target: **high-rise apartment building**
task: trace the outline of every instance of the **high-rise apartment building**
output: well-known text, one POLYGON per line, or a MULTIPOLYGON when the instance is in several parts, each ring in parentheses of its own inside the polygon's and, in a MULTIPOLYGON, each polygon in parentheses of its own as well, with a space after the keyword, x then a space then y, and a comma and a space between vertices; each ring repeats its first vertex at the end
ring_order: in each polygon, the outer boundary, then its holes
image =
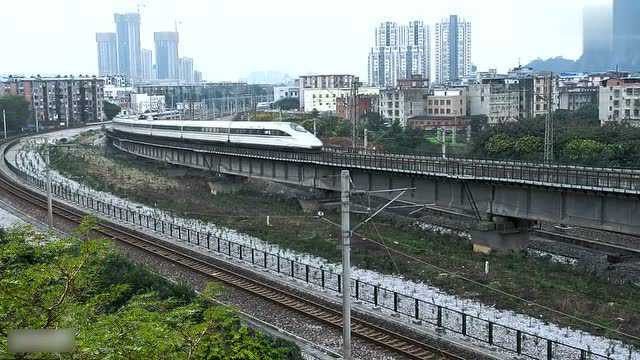
POLYGON ((116 25, 117 51, 118 53, 118 69, 120 74, 128 76, 131 80, 140 78, 141 64, 140 26, 140 16, 136 13, 128 13, 126 14, 114 14, 114 18, 116 25))
POLYGON ((116 33, 96 33, 96 37, 98 57, 98 74, 101 76, 114 75, 118 74, 117 44, 116 39, 116 33))
POLYGON ((179 79, 184 82, 189 82, 189 83, 194 81, 193 58, 184 57, 179 59, 179 79))
POLYGON ((441 84, 454 82, 470 74, 472 70, 471 57, 471 23, 467 21, 459 19, 457 15, 451 15, 449 18, 435 25, 435 83, 441 84))
POLYGON ((583 16, 583 54, 580 60, 584 71, 605 71, 610 65, 612 47, 613 33, 612 10, 610 5, 606 6, 602 5, 589 5, 584 7, 583 16))
POLYGON ((368 79, 370 85, 381 87, 394 87, 400 79, 409 79, 414 75, 420 75, 427 79, 430 74, 430 30, 422 21, 410 21, 407 25, 399 25, 394 22, 384 22, 375 28, 374 46, 370 50, 368 58, 368 79))
POLYGON ((147 49, 141 49, 141 65, 140 78, 143 80, 152 80, 153 70, 153 55, 151 50, 147 49))
POLYGON ((640 67, 640 26, 638 26, 638 20, 640 17, 640 1, 636 0, 614 0, 613 5, 613 63, 622 67, 635 69, 640 67))
POLYGON ((177 32, 155 32, 154 35, 157 73, 157 80, 179 80, 179 64, 178 45, 179 37, 177 32))
POLYGON ((38 76, 25 78, 19 77, 12 78, 0 84, 9 95, 22 96, 31 106, 34 115, 41 126, 59 125, 61 123, 68 125, 77 125, 82 123, 102 121, 103 117, 104 83, 104 78, 89 77, 42 77, 38 76))

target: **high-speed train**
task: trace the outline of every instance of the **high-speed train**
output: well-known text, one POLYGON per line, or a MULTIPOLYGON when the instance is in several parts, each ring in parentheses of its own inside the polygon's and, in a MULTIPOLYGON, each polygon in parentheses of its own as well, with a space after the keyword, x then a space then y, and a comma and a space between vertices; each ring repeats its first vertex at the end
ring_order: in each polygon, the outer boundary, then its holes
POLYGON ((292 149, 319 150, 323 145, 321 141, 303 127, 295 123, 285 122, 221 121, 192 121, 170 120, 141 120, 134 118, 115 118, 110 128, 114 131, 145 136, 179 139, 185 142, 210 143, 224 143, 233 144, 238 146, 292 149))

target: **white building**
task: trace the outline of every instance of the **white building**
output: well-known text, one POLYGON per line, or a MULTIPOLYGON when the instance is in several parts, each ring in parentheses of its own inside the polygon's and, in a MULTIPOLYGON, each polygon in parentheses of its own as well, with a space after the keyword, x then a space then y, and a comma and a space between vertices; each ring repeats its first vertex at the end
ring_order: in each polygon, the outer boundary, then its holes
MULTIPOLYGON (((325 74, 323 75, 308 75, 300 76, 298 83, 299 87, 298 98, 299 96, 300 110, 309 112, 313 110, 313 107, 308 108, 305 106, 307 103, 307 97, 305 93, 307 90, 318 89, 326 89, 330 90, 335 89, 340 89, 351 88, 356 81, 359 79, 353 75, 341 74, 325 74)), ((335 112, 335 105, 333 110, 335 112)))
POLYGON ((434 48, 435 70, 435 83, 440 84, 455 82, 462 78, 469 76, 472 72, 471 53, 471 23, 463 20, 459 20, 457 15, 451 15, 449 18, 435 25, 435 41, 434 48))
POLYGON ((165 96, 161 95, 156 95, 150 96, 146 94, 131 94, 131 110, 135 113, 156 112, 165 110, 165 96))
POLYGON ((599 118, 602 125, 612 122, 626 122, 636 126, 640 124, 640 78, 621 78, 619 79, 610 79, 603 82, 599 89, 599 118))
POLYGON ((519 85, 519 80, 515 79, 501 78, 485 79, 482 83, 468 85, 469 115, 486 115, 488 119, 488 123, 493 125, 516 121, 520 118, 520 97, 521 89, 519 85))
POLYGON ((399 79, 410 79, 414 75, 420 75, 428 79, 430 75, 430 29, 421 21, 410 21, 407 25, 399 25, 393 22, 384 22, 375 28, 374 46, 370 49, 368 57, 368 81, 371 86, 384 87, 395 87, 399 79))
POLYGON ((379 110, 381 117, 392 122, 397 122, 403 127, 407 127, 407 120, 412 117, 425 115, 426 101, 426 95, 428 94, 429 86, 428 79, 424 79, 419 75, 414 75, 413 79, 399 80, 397 87, 389 88, 380 91, 379 102, 379 110))
POLYGON ((299 96, 299 87, 289 86, 276 86, 273 88, 274 96, 274 102, 284 98, 298 98, 299 96))
POLYGON ((336 113, 336 102, 338 98, 350 96, 351 90, 347 88, 337 89, 326 89, 305 89, 303 101, 305 111, 309 112, 315 110, 322 113, 328 112, 332 113, 336 113))
MULTIPOLYGON (((305 89, 303 97, 304 109, 308 112, 315 110, 320 112, 337 113, 337 99, 352 97, 352 88, 318 88, 316 89, 305 89)), ((380 92, 379 88, 373 87, 363 87, 358 89, 358 95, 371 95, 376 96, 380 92)))

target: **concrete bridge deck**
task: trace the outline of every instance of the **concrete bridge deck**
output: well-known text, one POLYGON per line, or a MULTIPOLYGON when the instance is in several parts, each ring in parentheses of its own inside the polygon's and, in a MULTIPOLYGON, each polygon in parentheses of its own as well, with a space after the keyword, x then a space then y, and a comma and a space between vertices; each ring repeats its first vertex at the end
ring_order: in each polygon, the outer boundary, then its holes
MULTIPOLYGON (((274 150, 239 148, 223 145, 186 144, 166 139, 133 136, 110 131, 109 136, 116 148, 135 155, 169 163, 238 176, 260 178, 273 181, 328 190, 339 190, 339 174, 341 169, 351 169, 354 188, 364 190, 384 190, 402 188, 413 188, 399 199, 417 207, 429 204, 468 212, 489 223, 487 230, 503 229, 502 233, 509 236, 537 221, 548 221, 636 235, 640 235, 640 170, 612 169, 502 161, 432 157, 428 156, 330 151, 300 153, 274 150)), ((391 198, 393 193, 380 194, 391 198)))

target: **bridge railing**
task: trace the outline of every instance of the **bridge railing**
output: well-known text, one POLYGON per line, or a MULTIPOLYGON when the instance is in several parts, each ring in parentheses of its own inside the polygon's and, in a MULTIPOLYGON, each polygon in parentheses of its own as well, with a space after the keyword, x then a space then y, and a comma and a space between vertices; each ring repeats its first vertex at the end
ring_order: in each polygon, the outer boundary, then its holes
POLYGON ((186 149, 198 149, 217 154, 319 164, 344 168, 356 168, 435 176, 444 176, 455 179, 521 183, 553 187, 595 190, 623 193, 640 194, 640 170, 603 168, 559 165, 518 161, 504 161, 480 159, 430 157, 378 152, 346 151, 298 152, 251 148, 241 148, 225 145, 186 144, 163 139, 153 139, 154 144, 186 149))
MULTIPOLYGON (((471 314, 410 295, 356 278, 350 279, 351 293, 355 300, 367 304, 374 309, 384 309, 405 318, 426 326, 456 334, 530 359, 543 360, 559 359, 594 360, 612 359, 609 354, 603 354, 592 351, 589 347, 580 347, 567 344, 487 319, 482 318, 480 314, 471 314)), ((112 219, 140 227, 172 239, 176 242, 198 247, 204 250, 226 256, 274 273, 313 285, 317 288, 338 294, 342 292, 343 280, 340 274, 329 269, 301 262, 287 257, 212 234, 211 232, 182 225, 166 218, 158 217, 138 209, 114 205, 94 197, 90 192, 86 192, 59 182, 53 182, 51 189, 54 196, 112 219)), ((22 170, 8 163, 9 167, 24 180, 42 190, 46 189, 46 183, 44 179, 22 170)), ((628 345, 628 348, 616 349, 615 354, 622 354, 628 350, 629 358, 635 349, 628 345)))

